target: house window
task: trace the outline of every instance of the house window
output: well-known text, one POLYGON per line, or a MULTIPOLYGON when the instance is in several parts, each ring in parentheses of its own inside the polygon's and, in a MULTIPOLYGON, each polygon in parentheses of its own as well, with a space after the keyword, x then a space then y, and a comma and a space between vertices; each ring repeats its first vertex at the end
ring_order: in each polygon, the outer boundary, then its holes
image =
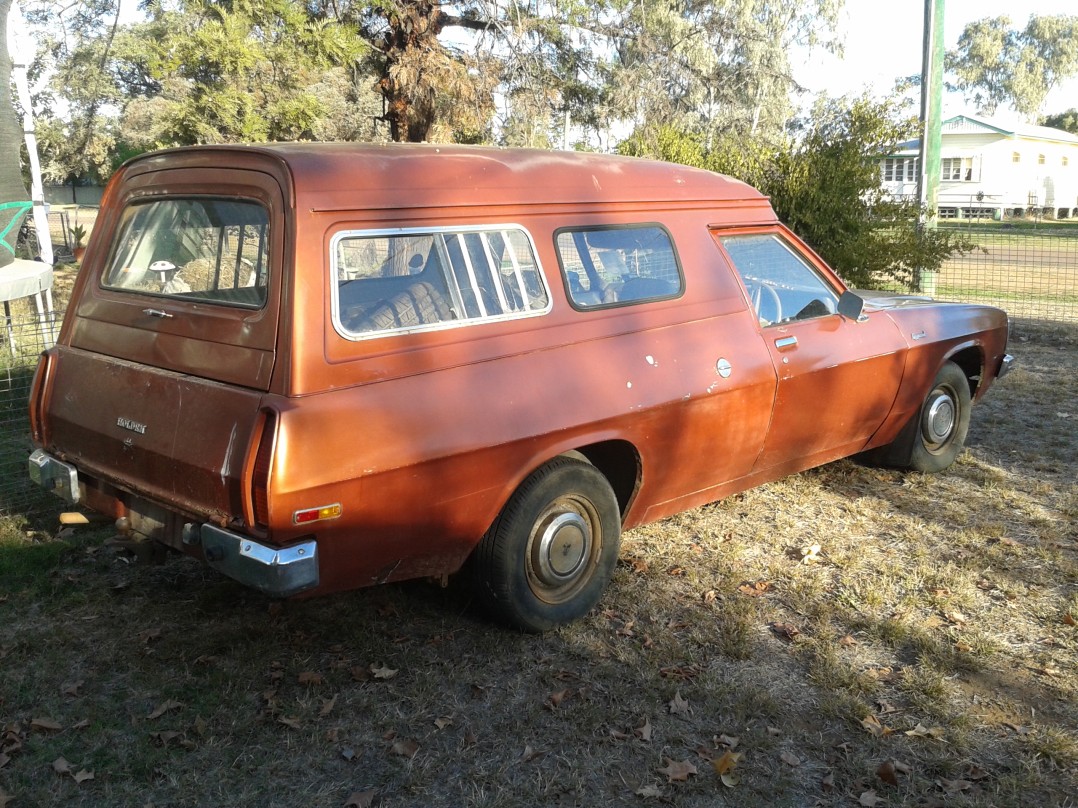
POLYGON ((946 181, 960 181, 969 182, 973 180, 973 159, 969 157, 964 158, 945 158, 941 160, 941 180, 946 181))
POLYGON ((1021 156, 1019 152, 1013 152, 1012 157, 1012 163, 1021 163, 1021 156))
POLYGON ((1046 158, 1044 154, 1039 154, 1038 157, 1038 164, 1043 166, 1046 162, 1046 158))
POLYGON ((884 182, 916 182, 919 173, 918 158, 902 158, 885 158, 882 162, 882 178, 884 182))

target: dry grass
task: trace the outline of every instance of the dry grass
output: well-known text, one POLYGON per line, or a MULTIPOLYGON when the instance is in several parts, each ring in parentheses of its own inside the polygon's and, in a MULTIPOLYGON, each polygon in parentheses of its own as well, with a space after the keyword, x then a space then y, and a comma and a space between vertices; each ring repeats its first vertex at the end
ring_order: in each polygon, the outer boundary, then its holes
POLYGON ((1078 339, 1073 329, 1016 339, 1019 366, 975 411, 967 453, 943 476, 905 475, 839 462, 627 534, 616 578, 600 609, 570 628, 539 637, 506 633, 474 612, 465 589, 414 583, 277 606, 178 556, 156 567, 137 563, 102 544, 108 532, 86 529, 57 538, 53 525, 6 524, 0 539, 0 750, 0 787, 14 806, 344 806, 355 792, 373 791, 382 806, 852 805, 873 790, 884 805, 1068 805, 1078 791, 1078 434, 1078 339), (741 756, 725 786, 712 765, 735 742, 741 756), (94 777, 81 783, 53 768, 60 757, 94 777), (692 763, 697 773, 669 783, 669 761, 692 763), (876 774, 890 761, 897 786, 876 774))

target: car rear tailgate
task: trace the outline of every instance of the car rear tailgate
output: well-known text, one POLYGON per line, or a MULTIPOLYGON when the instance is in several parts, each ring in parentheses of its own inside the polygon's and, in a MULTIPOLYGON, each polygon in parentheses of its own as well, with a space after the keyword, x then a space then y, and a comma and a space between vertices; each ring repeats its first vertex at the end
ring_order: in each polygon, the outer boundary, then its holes
POLYGON ((257 421, 261 392, 82 350, 59 346, 50 353, 50 380, 46 450, 75 464, 85 473, 182 512, 221 523, 243 515, 242 479, 244 460, 257 421))

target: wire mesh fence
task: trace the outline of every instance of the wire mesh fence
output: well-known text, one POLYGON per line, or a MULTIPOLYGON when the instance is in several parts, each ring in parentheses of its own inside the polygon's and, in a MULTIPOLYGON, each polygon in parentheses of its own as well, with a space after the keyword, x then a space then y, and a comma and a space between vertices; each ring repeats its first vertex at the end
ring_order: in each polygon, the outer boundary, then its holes
MULTIPOLYGON (((1005 308, 1013 319, 1034 324, 1062 325, 1078 330, 1078 225, 1060 228, 1014 229, 997 226, 989 229, 963 228, 977 247, 972 253, 949 260, 936 278, 933 295, 936 299, 984 303, 1005 308)), ((50 340, 29 300, 12 301, 0 351, 0 513, 27 513, 54 505, 54 499, 43 493, 28 480, 26 460, 32 447, 29 436, 28 397, 38 355, 50 340)), ((57 306, 63 308, 65 290, 59 289, 57 306)))
POLYGON ((1078 225, 1029 228, 998 226, 960 227, 960 231, 976 246, 973 252, 949 259, 938 274, 934 295, 937 299, 985 303, 1005 309, 1013 319, 1058 323, 1078 324, 1078 225))

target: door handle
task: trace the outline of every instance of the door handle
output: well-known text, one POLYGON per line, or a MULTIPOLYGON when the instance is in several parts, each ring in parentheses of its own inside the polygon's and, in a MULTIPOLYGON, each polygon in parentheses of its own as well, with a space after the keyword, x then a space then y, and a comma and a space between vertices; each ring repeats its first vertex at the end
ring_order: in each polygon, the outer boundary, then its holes
POLYGON ((788 336, 786 337, 775 339, 775 343, 776 348, 781 349, 789 348, 797 345, 798 341, 796 336, 788 336))

